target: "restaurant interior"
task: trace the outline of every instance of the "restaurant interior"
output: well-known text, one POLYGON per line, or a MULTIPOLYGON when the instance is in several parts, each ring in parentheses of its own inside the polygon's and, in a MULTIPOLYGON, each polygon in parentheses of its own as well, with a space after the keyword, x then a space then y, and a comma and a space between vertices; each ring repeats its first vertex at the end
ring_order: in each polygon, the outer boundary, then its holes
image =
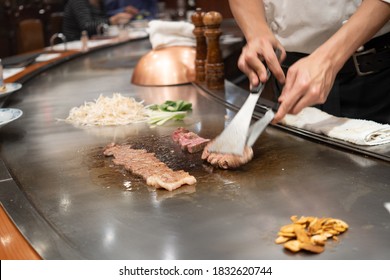
MULTIPOLYGON (((43 48, 50 45, 50 37, 54 34, 62 31, 62 25, 63 13, 66 0, 0 0, 0 57, 7 57, 43 48)), ((197 0, 195 5, 206 11, 216 10, 221 13, 224 18, 232 18, 232 16, 227 1, 217 1, 197 0)), ((163 3, 172 20, 175 20, 175 15, 177 18, 177 6, 178 2, 175 0, 158 1, 163 3)))

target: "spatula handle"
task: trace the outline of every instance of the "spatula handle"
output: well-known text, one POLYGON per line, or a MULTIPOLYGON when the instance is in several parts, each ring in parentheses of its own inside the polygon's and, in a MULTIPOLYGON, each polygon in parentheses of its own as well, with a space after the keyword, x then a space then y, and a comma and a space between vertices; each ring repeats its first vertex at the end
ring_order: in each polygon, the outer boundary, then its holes
MULTIPOLYGON (((265 83, 259 82, 259 83, 256 87, 252 87, 250 90, 250 93, 255 94, 259 94, 257 93, 261 92, 265 85, 265 83)), ((268 66, 266 69, 267 73, 267 82, 270 77, 271 73, 269 69, 268 70, 268 66)))

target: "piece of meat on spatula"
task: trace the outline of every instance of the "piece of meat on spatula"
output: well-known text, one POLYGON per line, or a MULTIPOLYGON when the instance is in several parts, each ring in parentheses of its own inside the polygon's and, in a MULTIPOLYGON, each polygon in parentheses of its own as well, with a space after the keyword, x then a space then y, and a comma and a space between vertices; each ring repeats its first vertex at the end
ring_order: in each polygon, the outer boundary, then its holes
POLYGON ((253 157, 253 151, 251 147, 247 146, 245 146, 244 150, 244 154, 241 156, 233 154, 226 154, 211 152, 209 152, 208 147, 213 144, 213 140, 208 144, 207 144, 203 151, 202 155, 202 159, 205 160, 211 164, 212 166, 223 169, 235 169, 245 164, 250 161, 253 157))

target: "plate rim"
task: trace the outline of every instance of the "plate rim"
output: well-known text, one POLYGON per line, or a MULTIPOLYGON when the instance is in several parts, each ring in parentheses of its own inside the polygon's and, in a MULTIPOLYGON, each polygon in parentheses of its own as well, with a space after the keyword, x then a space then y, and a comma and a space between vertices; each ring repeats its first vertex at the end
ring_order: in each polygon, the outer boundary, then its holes
POLYGON ((19 118, 23 115, 23 111, 21 109, 15 108, 0 108, 0 112, 9 111, 15 111, 17 112, 17 116, 2 122, 1 121, 0 119, 0 127, 1 127, 13 121, 18 119, 19 118))
POLYGON ((4 92, 0 92, 0 99, 5 97, 21 89, 22 88, 22 84, 20 83, 4 83, 7 89, 7 86, 11 86, 15 87, 9 90, 5 89, 7 90, 4 92))

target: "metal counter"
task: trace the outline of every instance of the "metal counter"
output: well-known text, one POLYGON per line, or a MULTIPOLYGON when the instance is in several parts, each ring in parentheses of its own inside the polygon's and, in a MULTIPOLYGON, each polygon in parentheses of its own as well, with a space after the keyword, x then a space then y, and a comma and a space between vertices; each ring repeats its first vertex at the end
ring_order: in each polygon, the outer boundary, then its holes
POLYGON ((312 140, 277 127, 268 127, 254 146, 254 159, 239 170, 229 171, 214 169, 200 159, 200 154, 191 155, 181 151, 170 139, 170 134, 179 126, 184 126, 204 137, 215 138, 235 114, 234 105, 239 106, 246 98, 244 91, 227 82, 225 91, 210 94, 195 85, 163 87, 139 87, 130 83, 133 68, 137 60, 148 51, 148 42, 137 41, 131 43, 94 52, 70 61, 40 74, 26 83, 22 89, 7 100, 7 107, 20 108, 24 113, 20 119, 1 128, 0 197, 4 208, 33 247, 45 259, 376 259, 390 259, 390 215, 384 204, 390 202, 390 163, 316 139, 312 140), (79 128, 60 120, 67 118, 71 108, 96 99, 100 94, 111 96, 114 92, 144 100, 146 104, 163 102, 168 99, 184 99, 193 103, 193 112, 182 122, 175 122, 155 128, 142 124, 117 127, 79 128), (103 146, 112 142, 129 143, 152 151, 172 168, 186 170, 199 180, 195 186, 186 186, 170 192, 149 187, 140 179, 112 164, 111 159, 102 155, 103 146), (346 221, 351 228, 339 237, 339 241, 328 241, 324 252, 320 254, 298 253, 293 255, 274 242, 279 228, 289 222, 292 215, 334 217, 346 221))

